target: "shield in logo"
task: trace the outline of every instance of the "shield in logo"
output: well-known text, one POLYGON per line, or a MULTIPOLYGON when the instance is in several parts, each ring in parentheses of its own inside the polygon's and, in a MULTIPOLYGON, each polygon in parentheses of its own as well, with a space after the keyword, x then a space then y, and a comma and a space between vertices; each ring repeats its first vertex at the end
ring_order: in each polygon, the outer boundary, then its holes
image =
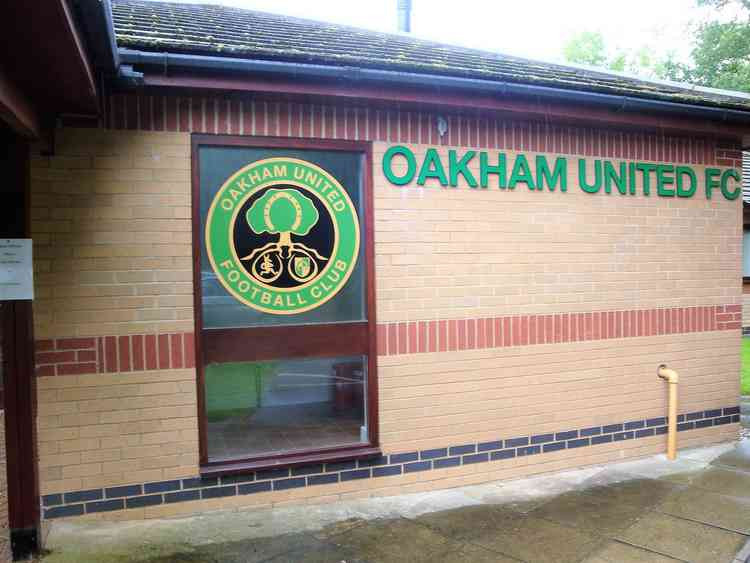
POLYGON ((297 277, 304 279, 310 274, 311 268, 311 261, 309 257, 305 256, 295 256, 293 262, 294 271, 297 277))

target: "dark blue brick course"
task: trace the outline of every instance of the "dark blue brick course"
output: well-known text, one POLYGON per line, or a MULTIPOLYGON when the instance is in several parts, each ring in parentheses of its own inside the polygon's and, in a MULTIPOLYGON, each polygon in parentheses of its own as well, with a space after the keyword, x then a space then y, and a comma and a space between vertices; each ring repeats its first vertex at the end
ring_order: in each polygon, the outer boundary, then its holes
POLYGON ((162 504, 163 500, 162 495, 158 494, 153 495, 148 495, 125 499, 126 508, 135 508, 158 505, 162 504))
POLYGON ((722 409, 711 409, 713 410, 708 410, 704 411, 705 417, 708 418, 712 418, 717 417, 722 415, 722 409))
POLYGON ((357 465, 356 461, 344 461, 342 462, 326 463, 325 468, 326 472, 336 472, 346 470, 355 469, 357 465))
POLYGON ((279 468, 277 469, 273 469, 263 470, 256 472, 256 480, 276 479, 289 477, 290 472, 290 468, 283 469, 279 468))
POLYGON ((566 448, 566 443, 563 441, 559 442, 555 442, 543 445, 543 452, 545 453, 557 451, 561 450, 566 448))
POLYGON ((218 478, 190 478, 188 479, 183 479, 182 481, 183 489, 196 488, 211 486, 214 486, 218 484, 218 478))
POLYGON ((541 446, 529 446, 521 447, 517 448, 517 456, 524 456, 533 455, 541 453, 541 446))
POLYGON ((221 485, 233 484, 237 484, 242 483, 251 482, 255 480, 255 473, 248 473, 250 474, 230 475, 221 477, 221 485))
POLYGON ((578 437, 578 430, 570 430, 568 431, 559 432, 555 433, 555 441, 559 441, 572 439, 578 437))
POLYGON ((238 485, 238 495, 244 495, 271 491, 272 487, 271 482, 265 481, 267 482, 258 482, 238 485))
POLYGON ((456 455, 461 455, 469 453, 474 453, 476 446, 473 444, 468 444, 466 445, 453 446, 449 448, 449 455, 453 456, 456 455))
POLYGON ((604 434, 599 436, 595 436, 591 438, 591 444, 594 445, 612 442, 613 438, 613 434, 604 434))
POLYGON ((655 430, 657 435, 666 434, 667 434, 668 430, 668 427, 666 426, 660 426, 662 427, 657 427, 655 430))
MULTIPOLYGON (((193 490, 183 491, 172 493, 168 493, 164 495, 164 499, 165 503, 171 503, 188 501, 197 500, 200 498, 200 490, 196 489, 193 490)), ((270 483, 269 486, 270 489, 270 483)))
POLYGON ((480 452, 502 449, 503 445, 503 440, 494 441, 479 443, 478 446, 477 451, 480 452))
POLYGON ((210 498, 217 498, 224 497, 233 496, 237 494, 237 486, 221 486, 219 487, 207 488, 201 489, 201 495, 203 499, 210 498))
POLYGON ((171 481, 165 481, 149 483, 144 484, 144 491, 146 494, 153 493, 169 492, 173 491, 180 490, 180 480, 173 480, 171 481))
POLYGON ((647 427, 661 426, 666 424, 667 422, 666 418, 664 417, 657 417, 659 418, 655 418, 647 419, 646 424, 647 427))
POLYGON ((720 425, 727 424, 731 422, 731 417, 729 416, 726 416, 715 419, 714 424, 716 425, 720 425))
POLYGON ((82 515, 84 512, 84 504, 72 504, 74 505, 60 506, 47 509, 44 510, 44 518, 50 519, 54 518, 76 516, 82 515))
POLYGON ((293 468, 292 468, 291 472, 292 476, 309 475, 323 473, 323 464, 312 464, 310 465, 305 465, 293 468))
POLYGON ((738 414, 734 415, 733 414, 731 418, 733 423, 741 422, 740 421, 740 415, 738 414))
POLYGON ((692 422, 685 422, 683 423, 678 423, 677 428, 678 432, 690 430, 694 429, 696 423, 692 422))
POLYGON ((626 431, 628 432, 623 432, 614 434, 614 440, 616 441, 620 441, 632 439, 634 438, 634 433, 631 431, 626 431))
POLYGON ((567 446, 569 449, 587 446, 590 445, 590 439, 588 438, 581 438, 583 439, 579 439, 571 440, 567 441, 567 446))
POLYGON ((332 474, 313 475, 307 477, 307 484, 312 485, 329 484, 338 482, 339 478, 339 475, 335 473, 330 473, 332 474))
POLYGON ((580 432, 580 436, 583 437, 588 437, 598 435, 602 433, 602 431, 601 427, 589 427, 591 428, 586 428, 581 430, 580 432))
POLYGON ((52 494, 48 495, 43 495, 42 500, 44 506, 53 506, 63 504, 63 499, 62 494, 52 494))
POLYGON ((686 415, 687 420, 690 421, 698 420, 704 418, 704 414, 702 410, 697 412, 693 412, 686 415))
POLYGON ((88 501, 98 500, 103 498, 103 489, 96 489, 94 490, 85 490, 72 492, 64 494, 64 500, 65 504, 88 501))
POLYGON ((496 451, 491 453, 491 460, 499 460, 511 458, 516 457, 516 449, 505 449, 504 450, 496 451))
POLYGON ((740 409, 741 408, 739 406, 724 408, 722 413, 725 415, 739 414, 740 413, 740 409))
POLYGON ((107 498, 115 498, 132 496, 141 495, 142 491, 141 485, 130 485, 126 486, 121 486, 106 488, 105 493, 107 498))
POLYGON ((529 437, 519 437, 505 440, 505 448, 514 448, 520 446, 525 446, 529 444, 529 437))
POLYGON ((427 459, 432 459, 437 458, 444 457, 448 455, 448 448, 437 448, 439 449, 422 450, 420 453, 420 458, 424 460, 427 459))
POLYGON ((124 500, 120 498, 121 499, 116 499, 100 501, 90 502, 86 503, 85 507, 87 513, 94 513, 118 510, 124 509, 124 500))
POLYGON ((418 452, 411 452, 407 453, 394 454, 390 455, 390 463, 393 464, 415 461, 418 459, 418 452))
POLYGON ((624 425, 624 430, 633 430, 643 428, 645 427, 646 423, 643 419, 638 421, 634 421, 626 422, 624 425))
POLYGON ((637 430, 635 433, 635 437, 638 438, 646 437, 655 435, 655 430, 652 428, 647 428, 645 429, 637 430))
POLYGON ((619 432, 623 430, 623 424, 612 424, 608 425, 604 425, 603 428, 603 433, 608 433, 619 432))
POLYGON ((486 452, 483 453, 464 455, 462 459, 463 459, 463 464, 469 464, 485 462, 489 461, 489 454, 486 452))
POLYGON ((439 469, 458 466, 461 464, 461 458, 457 456, 458 457, 451 457, 434 460, 433 465, 433 469, 439 469))
POLYGON ((419 461, 421 462, 416 462, 404 464, 404 472, 407 473, 422 471, 431 469, 432 465, 432 461, 419 461))
POLYGON ((700 420, 695 422, 694 424, 696 429, 701 428, 712 426, 713 422, 710 418, 705 420, 700 420))
POLYGON ((345 471, 340 473, 340 477, 341 481, 346 481, 360 479, 369 478, 371 474, 369 469, 358 469, 360 470, 345 471))
POLYGON ((297 488, 306 486, 306 479, 303 477, 296 477, 298 478, 293 478, 277 480, 273 482, 273 490, 284 490, 293 488, 297 488))
POLYGON ((382 455, 377 457, 369 459, 359 460, 358 465, 360 468, 365 467, 374 467, 379 466, 388 465, 388 456, 382 455))
POLYGON ((396 465, 394 466, 386 466, 373 468, 373 477, 382 477, 389 476, 398 475, 402 473, 402 465, 396 465))
POLYGON ((535 435, 531 437, 531 444, 541 444, 553 441, 555 436, 554 433, 535 435))

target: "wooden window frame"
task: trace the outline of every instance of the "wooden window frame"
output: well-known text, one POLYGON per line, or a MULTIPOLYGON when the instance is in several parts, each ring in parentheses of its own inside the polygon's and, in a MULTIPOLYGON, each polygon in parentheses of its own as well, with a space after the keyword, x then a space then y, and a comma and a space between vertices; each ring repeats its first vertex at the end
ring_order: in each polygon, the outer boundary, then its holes
POLYGON ((201 476, 233 474, 278 467, 285 467, 318 462, 331 462, 380 456, 378 425, 377 336, 375 300, 375 281, 373 225, 372 160, 372 142, 275 137, 193 134, 191 141, 192 223, 195 340, 197 399, 199 429, 199 462, 201 476), (242 328, 238 329, 204 329, 202 318, 202 289, 201 266, 202 239, 200 209, 200 170, 199 149, 206 146, 218 146, 248 148, 293 149, 357 152, 362 154, 362 209, 364 226, 363 233, 366 287, 365 296, 367 320, 362 322, 242 328), (208 461, 204 366, 207 361, 250 361, 274 358, 330 357, 337 355, 367 355, 367 419, 369 443, 247 457, 243 459, 208 461), (251 349, 227 345, 227 336, 239 333, 260 343, 251 349), (288 346, 290 333, 297 335, 294 346, 288 346), (285 337, 287 346, 284 350, 279 344, 281 334, 285 337), (299 339, 304 332, 307 338, 299 339))

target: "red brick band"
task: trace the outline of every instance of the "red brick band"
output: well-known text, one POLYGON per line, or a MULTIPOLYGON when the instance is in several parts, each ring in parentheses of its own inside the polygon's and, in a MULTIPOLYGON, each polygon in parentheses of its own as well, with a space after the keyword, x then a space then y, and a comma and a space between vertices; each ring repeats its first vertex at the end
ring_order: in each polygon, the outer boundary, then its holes
MULTIPOLYGON (((459 319, 384 323, 378 325, 378 355, 388 355, 439 352, 558 343, 563 343, 669 334, 741 329, 741 305, 676 308, 510 316, 472 319, 459 319)), ((194 333, 180 333, 49 339, 36 341, 36 372, 38 376, 73 375, 187 368, 195 368, 194 333)))
MULTIPOLYGON (((116 93, 104 96, 103 116, 96 126, 119 130, 186 132, 378 141, 420 144, 463 146, 503 150, 518 150, 582 155, 587 156, 741 167, 741 148, 735 144, 720 143, 709 137, 682 137, 612 128, 585 127, 555 124, 544 121, 510 119, 487 114, 452 112, 440 112, 449 124, 446 135, 438 135, 436 124, 437 113, 396 108, 382 108, 352 104, 334 104, 258 98, 240 99, 212 95, 200 96, 150 95, 139 93, 116 93)), ((96 123, 71 120, 71 126, 92 126, 96 123)))
POLYGON ((581 313, 561 313, 546 315, 522 315, 487 318, 397 322, 378 325, 378 355, 388 355, 439 352, 557 343, 579 342, 615 338, 623 338, 722 330, 741 329, 741 305, 726 305, 678 308, 665 308, 642 310, 608 311, 581 313))
POLYGON ((124 372, 166 369, 193 368, 195 364, 194 333, 182 333, 66 338, 40 340, 36 342, 36 375, 41 376, 72 375, 124 372))

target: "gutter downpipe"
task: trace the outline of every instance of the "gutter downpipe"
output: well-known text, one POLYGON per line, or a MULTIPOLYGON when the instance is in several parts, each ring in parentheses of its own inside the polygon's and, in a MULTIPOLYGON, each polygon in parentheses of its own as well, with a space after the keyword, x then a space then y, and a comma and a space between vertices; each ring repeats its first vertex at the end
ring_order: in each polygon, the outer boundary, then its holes
POLYGON ((661 364, 657 370, 657 375, 668 383, 668 425, 667 458, 670 460, 676 460, 677 427, 677 399, 679 377, 676 371, 667 367, 666 364, 661 364))
POLYGON ((146 65, 160 67, 166 73, 170 67, 175 67, 251 73, 263 73, 295 77, 338 79, 357 82, 371 82, 446 88, 497 95, 519 95, 539 99, 557 99, 610 107, 619 112, 647 111, 673 114, 716 121, 750 124, 750 110, 746 111, 641 98, 629 96, 558 88, 546 86, 437 75, 346 66, 335 66, 292 62, 259 60, 197 55, 177 54, 161 52, 149 52, 120 48, 118 52, 122 63, 133 65, 146 65))

